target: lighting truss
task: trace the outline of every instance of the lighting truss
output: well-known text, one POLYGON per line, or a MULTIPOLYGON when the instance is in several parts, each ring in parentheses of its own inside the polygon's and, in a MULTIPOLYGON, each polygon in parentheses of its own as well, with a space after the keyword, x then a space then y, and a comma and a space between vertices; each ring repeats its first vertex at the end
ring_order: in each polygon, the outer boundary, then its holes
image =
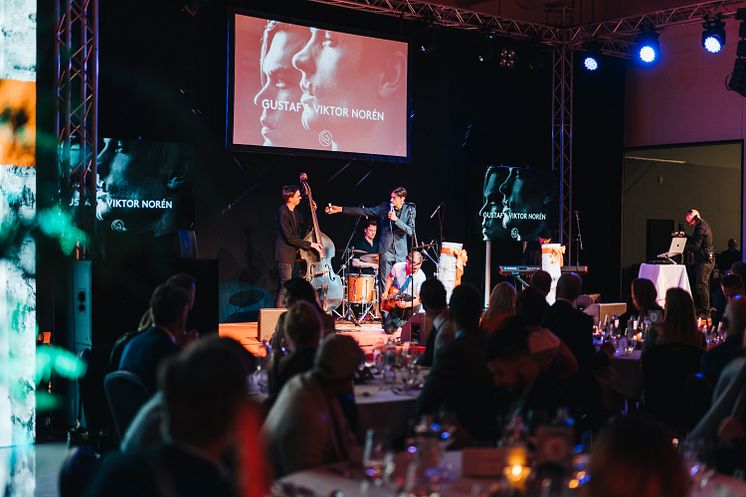
POLYGON ((96 187, 98 136, 97 124, 98 114, 98 0, 56 0, 55 5, 56 34, 55 51, 57 65, 56 82, 56 104, 57 165, 60 181, 61 202, 68 201, 76 190, 79 194, 79 208, 75 210, 77 224, 91 234, 95 226, 96 187))

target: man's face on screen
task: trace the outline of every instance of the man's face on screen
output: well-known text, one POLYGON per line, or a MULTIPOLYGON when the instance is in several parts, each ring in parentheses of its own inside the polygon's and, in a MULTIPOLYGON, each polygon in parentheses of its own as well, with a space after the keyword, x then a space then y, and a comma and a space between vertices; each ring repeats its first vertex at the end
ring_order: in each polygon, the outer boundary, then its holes
POLYGON ((303 93, 300 101, 305 104, 303 114, 303 127, 313 130, 328 129, 336 136, 344 132, 345 123, 349 121, 349 112, 354 108, 372 108, 377 100, 377 82, 371 69, 375 61, 365 60, 364 37, 314 28, 310 28, 311 36, 304 48, 293 59, 293 64, 302 74, 300 86, 303 93), (347 109, 348 117, 334 113, 330 115, 317 111, 316 105, 334 106, 347 109))
POLYGON ((508 176, 498 189, 502 195, 502 227, 511 232, 511 237, 517 240, 532 240, 537 239, 539 233, 545 226, 545 220, 533 218, 516 219, 516 214, 532 216, 542 213, 546 214, 546 207, 544 203, 544 192, 530 191, 536 189, 537 183, 530 187, 531 181, 526 178, 527 172, 519 168, 511 168, 508 176), (512 236, 515 227, 519 238, 512 236))
POLYGON ((301 74, 292 64, 293 56, 303 48, 309 37, 308 29, 281 24, 274 28, 268 50, 261 63, 261 67, 264 84, 254 99, 254 104, 262 107, 262 112, 260 117, 261 131, 265 146, 302 146, 304 137, 307 133, 301 125, 301 112, 294 108, 299 105, 301 96, 300 82, 301 74))
POLYGON ((499 191, 499 180, 497 171, 493 169, 489 169, 485 177, 484 194, 484 199, 485 203, 480 211, 480 215, 482 218, 482 231, 484 240, 488 240, 500 238, 500 233, 502 233, 503 229, 499 216, 502 211, 502 196, 499 191))

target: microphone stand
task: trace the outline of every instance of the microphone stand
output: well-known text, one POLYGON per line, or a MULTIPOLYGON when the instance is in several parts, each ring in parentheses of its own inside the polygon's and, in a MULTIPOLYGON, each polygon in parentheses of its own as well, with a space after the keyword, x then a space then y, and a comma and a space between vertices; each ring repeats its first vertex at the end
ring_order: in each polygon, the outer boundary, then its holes
POLYGON ((576 270, 580 265, 580 253, 583 249, 583 244, 580 224, 579 217, 579 211, 575 210, 574 212, 575 214, 577 230, 575 262, 576 270))
MULTIPOLYGON (((410 250, 410 256, 412 263, 412 277, 411 281, 412 289, 412 299, 410 302, 410 310, 412 315, 410 318, 414 316, 414 304, 415 282, 414 259, 413 255, 414 253, 414 248, 417 244, 417 238, 415 226, 412 217, 412 211, 414 204, 410 204, 408 212, 408 225, 411 221, 412 225, 412 242, 410 250)), ((410 327, 410 343, 411 341, 411 325, 410 327)))
POLYGON ((347 256, 355 254, 349 254, 350 246, 355 235, 360 221, 363 216, 357 216, 354 226, 345 246, 343 254, 345 261, 341 267, 343 288, 343 308, 341 314, 336 311, 334 311, 341 319, 348 319, 352 317, 350 320, 359 325, 348 301, 347 284, 348 284, 349 268, 348 266, 351 262, 352 257, 347 256))

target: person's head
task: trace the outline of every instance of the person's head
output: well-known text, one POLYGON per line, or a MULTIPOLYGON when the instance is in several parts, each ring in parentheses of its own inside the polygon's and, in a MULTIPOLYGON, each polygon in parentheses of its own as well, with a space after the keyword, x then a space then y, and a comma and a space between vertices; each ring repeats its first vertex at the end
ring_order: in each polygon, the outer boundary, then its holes
POLYGON ((660 425, 652 420, 638 417, 620 417, 603 429, 598 441, 593 449, 590 465, 590 481, 588 485, 588 494, 592 497, 600 496, 607 497, 687 497, 689 487, 689 479, 681 459, 673 445, 671 435, 660 425))
POLYGON ((737 337, 743 337, 746 326, 746 298, 742 295, 736 295, 727 303, 724 315, 724 319, 727 323, 728 334, 737 337))
POLYGON ((668 343, 681 343, 693 345, 700 345, 696 320, 694 303, 691 296, 687 291, 677 287, 667 289, 665 303, 663 331, 663 340, 668 343))
POLYGON ((514 311, 516 299, 516 289, 510 282, 499 282, 493 289, 489 297, 489 301, 488 306, 484 313, 483 319, 487 320, 491 319, 500 314, 512 314, 514 311))
POLYGON ((742 261, 737 261, 731 265, 731 272, 740 275, 745 284, 746 282, 746 263, 742 261))
POLYGON ((513 316, 505 322, 500 332, 491 334, 488 340, 485 352, 485 359, 494 381, 495 385, 513 392, 519 392, 534 381, 540 372, 540 367, 529 351, 529 333, 528 325, 521 316, 513 316))
POLYGON ((538 270, 532 275, 529 283, 530 287, 537 289, 545 298, 549 293, 551 289, 551 285, 552 281, 551 275, 547 272, 542 270, 538 270))
POLYGON ((324 129, 329 135, 329 144, 335 149, 334 144, 345 150, 349 150, 351 144, 360 144, 371 140, 370 133, 376 130, 385 133, 390 129, 399 129, 402 109, 394 108, 391 104, 398 105, 406 91, 406 54, 401 50, 398 42, 379 40, 373 43, 366 37, 310 27, 310 37, 307 43, 293 58, 293 64, 302 74, 300 85, 302 92, 301 102, 304 106, 302 121, 304 128, 317 133, 324 129), (375 109, 384 113, 381 120, 354 117, 354 111, 375 109), (319 112, 318 106, 335 106, 340 112, 319 112))
POLYGON ((194 166, 194 149, 186 144, 142 141, 135 139, 123 139, 105 138, 103 148, 97 157, 97 200, 96 215, 98 220, 110 225, 113 231, 126 231, 134 233, 151 233, 157 237, 180 228, 176 225, 181 222, 179 205, 190 197, 189 177, 194 166), (167 202, 160 201, 168 198, 167 202))
POLYGON ((298 146, 299 139, 308 134, 302 127, 299 112, 286 107, 287 103, 298 104, 302 94, 300 87, 301 73, 292 66, 292 57, 304 47, 310 36, 308 28, 291 24, 269 20, 263 33, 260 57, 260 75, 262 86, 254 98, 254 104, 263 108, 260 118, 261 132, 265 146, 298 146))
POLYGON ((426 312, 434 314, 438 314, 447 308, 446 299, 446 291, 441 281, 436 278, 432 277, 427 279, 421 286, 420 291, 420 299, 423 307, 426 312))
POLYGON ((481 298, 481 293, 475 286, 468 284, 463 284, 453 289, 449 303, 449 310, 450 316, 456 330, 463 329, 469 331, 477 329, 482 311, 481 298))
POLYGON ((732 239, 729 239, 727 243, 728 249, 730 251, 736 251, 738 245, 735 239, 731 238, 732 239))
POLYGON ((696 225, 701 219, 699 211, 696 209, 691 209, 686 212, 685 218, 686 222, 692 227, 696 225))
POLYGON ((300 204, 301 200, 301 195, 299 187, 295 185, 287 185, 282 187, 281 195, 283 202, 290 206, 294 207, 300 204))
POLYGON ((193 308, 196 294, 196 280, 194 276, 186 273, 177 273, 169 278, 166 282, 168 284, 174 285, 184 289, 187 293, 189 298, 189 303, 188 308, 190 312, 193 308))
POLYGON ((723 294, 729 302, 735 295, 744 295, 744 282, 740 275, 731 272, 721 276, 721 287, 723 294))
POLYGON ((360 364, 364 359, 364 354, 353 338, 345 335, 328 335, 321 343, 315 357, 313 369, 313 375, 320 380, 328 399, 352 391, 352 379, 360 364))
POLYGON ((422 253, 418 251, 413 251, 407 255, 406 261, 407 265, 407 272, 414 274, 420 269, 422 265, 423 259, 422 253))
POLYGON ((291 348, 295 349, 300 346, 310 348, 317 348, 320 340, 322 324, 317 309, 310 303, 303 301, 298 301, 289 306, 283 322, 283 327, 285 336, 291 348))
POLYGON ((657 307, 657 291, 654 284, 651 280, 644 278, 635 278, 631 283, 631 290, 633 305, 638 310, 641 315, 657 307))
POLYGON ((549 307, 545 297, 539 290, 529 286, 520 292, 516 300, 516 315, 522 317, 529 326, 541 326, 544 320, 545 315, 549 307))
POLYGON ((286 281, 283 285, 286 297, 286 306, 289 307, 294 303, 300 301, 307 302, 316 308, 318 312, 323 312, 319 303, 317 294, 311 283, 304 279, 298 277, 286 281))
POLYGON ((571 272, 561 275, 557 283, 556 292, 556 297, 568 300, 569 301, 574 302, 581 293, 582 291, 582 279, 577 273, 571 272))
POLYGON ((395 209, 401 209, 404 204, 405 199, 407 195, 407 190, 403 187, 399 186, 392 190, 390 194, 390 201, 392 205, 393 205, 395 209))
POLYGON ((172 332, 183 331, 187 321, 188 313, 189 297, 187 293, 184 289, 174 285, 168 284, 162 284, 155 289, 150 300, 150 308, 154 324, 159 327, 164 328, 172 332))
POLYGON ((369 240, 373 240, 377 233, 378 223, 376 219, 370 217, 365 223, 363 230, 363 234, 365 238, 369 240))
POLYGON ((548 228, 544 227, 538 231, 538 241, 540 245, 551 243, 551 241, 553 237, 552 231, 548 228))
POLYGON ((214 455, 219 454, 229 447, 235 432, 235 422, 239 409, 245 401, 248 388, 248 377, 256 362, 240 343, 230 338, 212 336, 198 341, 161 367, 159 378, 159 386, 163 393, 165 409, 164 422, 165 431, 174 442, 203 449, 214 455))

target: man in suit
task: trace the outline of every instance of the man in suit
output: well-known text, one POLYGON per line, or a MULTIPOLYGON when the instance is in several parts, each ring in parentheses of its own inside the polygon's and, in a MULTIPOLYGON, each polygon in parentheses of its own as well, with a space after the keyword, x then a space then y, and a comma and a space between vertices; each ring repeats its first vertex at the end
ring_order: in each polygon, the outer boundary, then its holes
POLYGON ((451 342, 436 351, 433 367, 425 382, 417 403, 417 415, 436 414, 442 411, 453 413, 471 441, 494 441, 494 421, 497 410, 495 402, 494 385, 483 356, 487 339, 486 333, 478 326, 481 315, 481 292, 471 285, 466 284, 455 287, 449 302, 449 311, 453 329, 455 333, 451 342))
MULTIPOLYGON (((714 385, 725 367, 735 358, 743 356, 744 352, 743 338, 746 327, 746 298, 742 295, 734 295, 729 301, 725 310, 725 318, 728 323, 727 335, 724 341, 703 354, 701 360, 701 370, 704 375, 714 385)), ((729 275, 740 280, 740 276, 732 274, 729 275)))
POLYGON ((441 281, 433 277, 427 279, 422 285, 420 289, 420 299, 426 314, 428 321, 432 323, 432 327, 429 331, 425 352, 419 359, 419 365, 432 368, 435 355, 440 346, 444 347, 453 340, 453 331, 449 316, 446 300, 446 291, 441 281))
POLYGON ((299 187, 294 185, 289 185, 282 188, 283 205, 279 207, 276 218, 275 257, 278 274, 278 288, 276 300, 276 307, 284 307, 285 295, 283 288, 284 283, 297 275, 296 271, 295 262, 299 260, 299 249, 308 250, 312 248, 321 255, 324 249, 317 243, 304 240, 306 232, 304 220, 302 214, 296 210, 301 201, 301 195, 299 187))
POLYGON ((169 357, 179 352, 180 348, 177 343, 185 333, 185 328, 189 310, 189 296, 183 288, 168 284, 163 284, 155 289, 150 301, 150 306, 154 324, 149 328, 132 339, 125 347, 119 365, 119 369, 131 372, 139 376, 151 392, 155 391, 157 372, 162 362, 169 357))
POLYGON ((609 364, 609 358, 605 351, 596 352, 593 343, 593 318, 575 308, 575 301, 581 293, 582 281, 579 275, 575 273, 566 273, 559 278, 556 290, 556 301, 550 308, 545 316, 544 326, 548 328, 562 340, 574 354, 578 364, 578 371, 573 375, 562 381, 562 385, 572 400, 589 418, 592 425, 596 426, 602 421, 603 415, 600 386, 594 376, 593 371, 609 364))
POLYGON ((395 263, 404 261, 408 253, 406 237, 414 235, 415 229, 416 209, 414 204, 404 202, 407 195, 406 189, 400 186, 391 191, 390 201, 371 208, 347 207, 332 205, 327 206, 325 210, 326 214, 334 214, 339 213, 356 216, 372 217, 377 219, 380 233, 379 242, 379 272, 380 288, 385 287, 386 279, 395 263))

